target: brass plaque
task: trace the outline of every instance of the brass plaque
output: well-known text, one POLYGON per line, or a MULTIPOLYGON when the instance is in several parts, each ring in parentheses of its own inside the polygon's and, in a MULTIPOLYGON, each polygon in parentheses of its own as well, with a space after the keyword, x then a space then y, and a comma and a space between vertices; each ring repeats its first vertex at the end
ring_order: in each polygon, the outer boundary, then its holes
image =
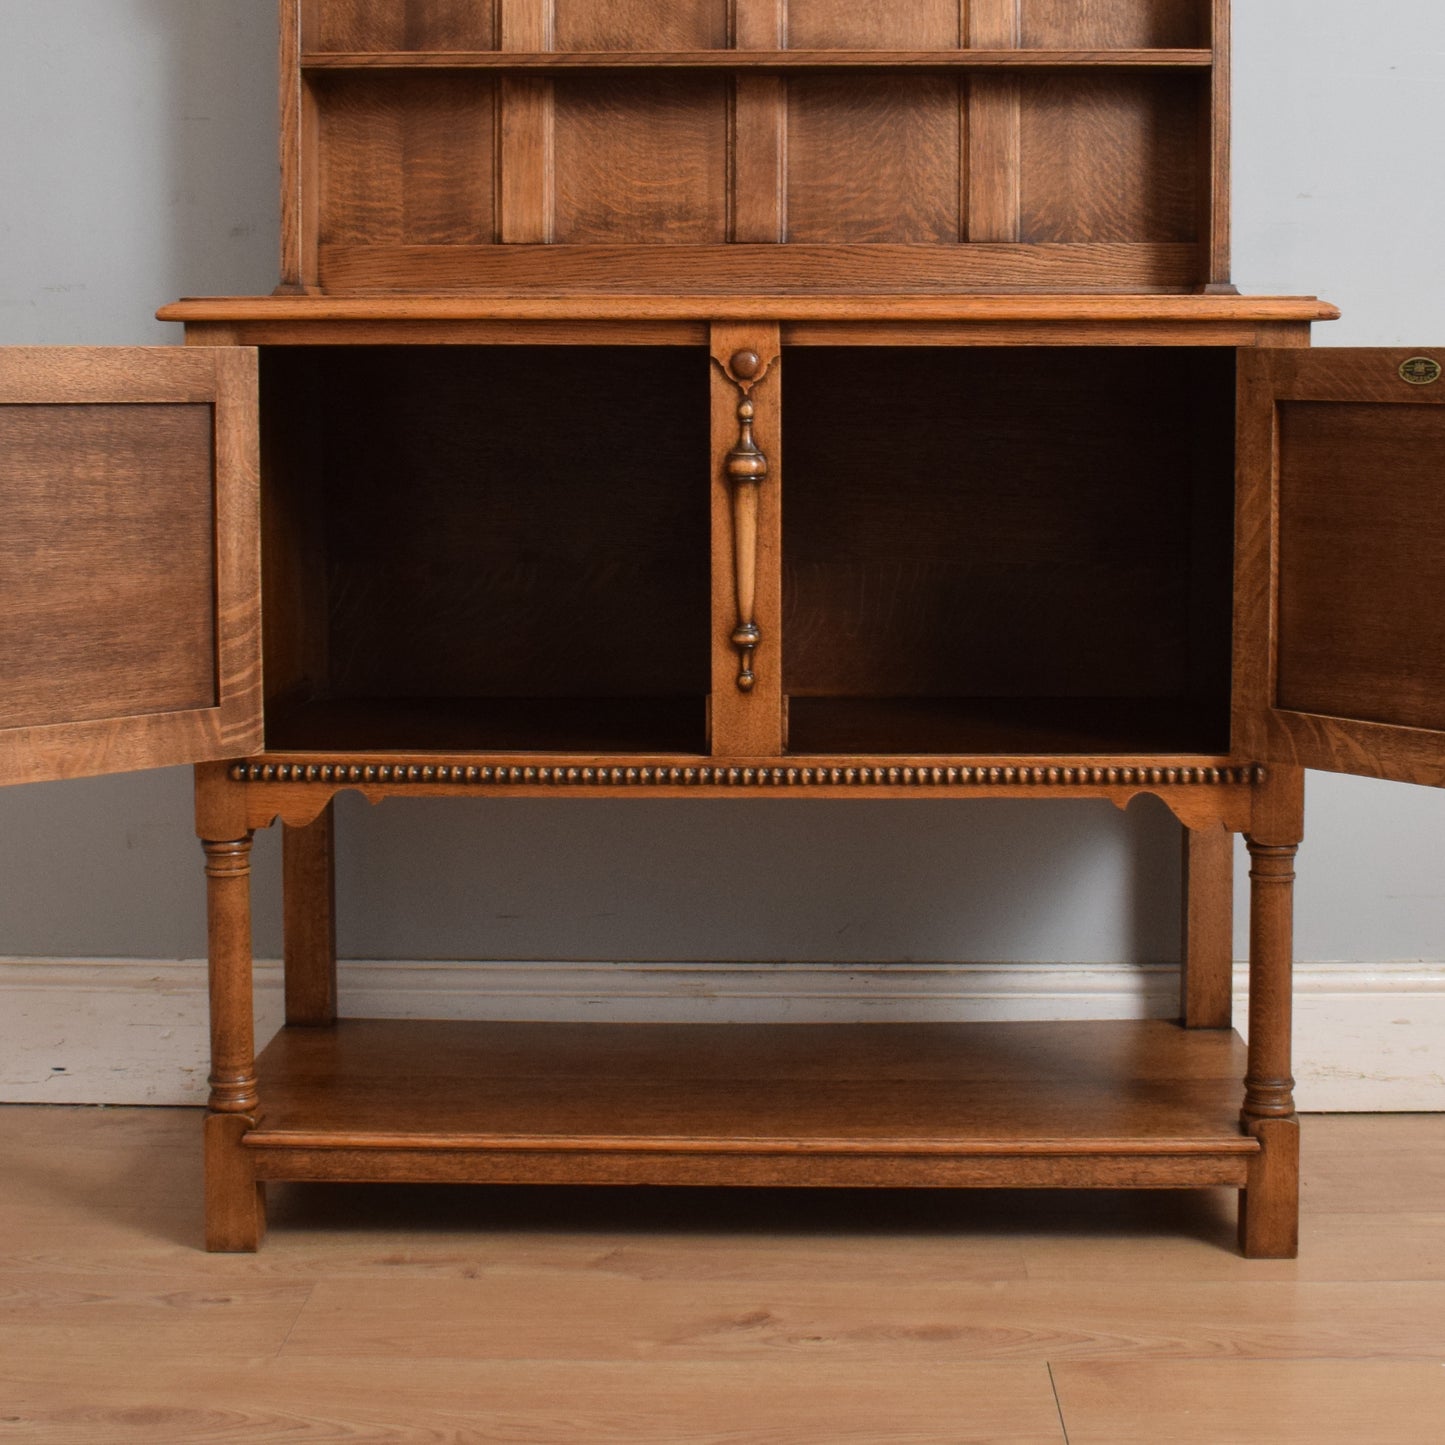
POLYGON ((1442 364, 1431 357, 1419 356, 1406 361, 1399 367, 1399 374, 1403 380, 1412 385, 1421 386, 1432 384, 1440 380, 1442 373, 1442 364))

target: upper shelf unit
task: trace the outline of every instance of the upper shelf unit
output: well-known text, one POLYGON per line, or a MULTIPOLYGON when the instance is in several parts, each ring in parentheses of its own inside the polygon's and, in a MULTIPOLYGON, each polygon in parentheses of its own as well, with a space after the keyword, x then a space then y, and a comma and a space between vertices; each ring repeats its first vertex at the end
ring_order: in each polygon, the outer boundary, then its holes
POLYGON ((1228 289, 1228 0, 907 0, 865 7, 847 0, 436 0, 283 0, 284 290, 327 293, 468 292, 514 295, 912 293, 1187 293, 1228 289))

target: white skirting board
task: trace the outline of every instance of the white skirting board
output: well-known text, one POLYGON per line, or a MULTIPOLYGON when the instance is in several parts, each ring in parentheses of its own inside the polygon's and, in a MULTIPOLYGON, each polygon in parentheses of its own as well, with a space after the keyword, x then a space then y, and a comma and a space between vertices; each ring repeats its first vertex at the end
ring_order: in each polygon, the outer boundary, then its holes
MULTIPOLYGON (((420 963, 355 961, 340 965, 342 1013, 349 1016, 622 1021, 783 1022, 1011 1020, 1170 1017, 1177 1013, 1177 968, 1054 964, 889 965, 648 963, 420 963)), ((204 1102, 207 1052, 205 966, 197 961, 0 959, 0 1102, 183 1104, 204 1102)), ((1299 1106, 1306 1111, 1445 1111, 1445 963, 1406 962, 1369 965, 1305 964, 1296 969, 1295 1054, 1299 1106)), ((256 968, 257 1039, 264 1044, 281 1021, 280 965, 262 961, 256 968)), ((1236 969, 1236 1017, 1241 1026, 1247 1017, 1243 968, 1236 969)))

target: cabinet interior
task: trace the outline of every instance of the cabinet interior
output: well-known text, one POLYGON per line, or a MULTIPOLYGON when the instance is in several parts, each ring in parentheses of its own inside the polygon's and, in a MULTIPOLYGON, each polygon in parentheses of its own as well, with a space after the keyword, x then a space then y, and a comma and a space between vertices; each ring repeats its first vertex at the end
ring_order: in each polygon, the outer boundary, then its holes
POLYGON ((357 347, 263 350, 264 587, 268 746, 282 748, 705 752, 708 685, 709 409, 707 355, 698 348, 357 347))
POLYGON ((1233 354, 1187 349, 912 349, 883 352, 821 348, 791 352, 785 382, 784 645, 790 747, 806 754, 882 750, 910 753, 1221 751, 1228 749, 1232 517, 1233 354))
MULTIPOLYGON (((781 370, 783 621, 759 665, 781 656, 790 752, 797 755, 1217 752, 1228 750, 1232 515, 1233 353, 1201 349, 788 347, 781 370)), ((263 350, 267 747, 282 749, 708 754, 712 589, 730 599, 732 576, 710 576, 709 358, 696 347, 348 347, 263 350)))

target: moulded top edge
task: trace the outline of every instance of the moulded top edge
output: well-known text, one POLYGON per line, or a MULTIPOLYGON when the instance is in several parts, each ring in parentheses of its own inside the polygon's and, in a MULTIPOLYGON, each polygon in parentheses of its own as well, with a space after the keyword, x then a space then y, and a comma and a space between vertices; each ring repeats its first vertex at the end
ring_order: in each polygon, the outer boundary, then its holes
POLYGON ((908 69, 1057 68, 1209 68, 1214 62, 1213 50, 1201 48, 1130 48, 1022 49, 957 48, 925 50, 773 49, 720 48, 688 51, 564 50, 526 52, 503 50, 445 51, 306 51, 299 58, 305 70, 350 69, 664 69, 687 68, 725 69, 898 68, 908 69))
POLYGON ((941 295, 937 294, 742 295, 577 293, 523 296, 473 291, 453 294, 346 294, 187 298, 163 307, 156 313, 161 321, 232 323, 254 321, 550 321, 777 320, 781 321, 924 322, 1309 322, 1339 319, 1338 307, 1314 297, 1257 297, 1226 295, 1136 294, 941 295))

